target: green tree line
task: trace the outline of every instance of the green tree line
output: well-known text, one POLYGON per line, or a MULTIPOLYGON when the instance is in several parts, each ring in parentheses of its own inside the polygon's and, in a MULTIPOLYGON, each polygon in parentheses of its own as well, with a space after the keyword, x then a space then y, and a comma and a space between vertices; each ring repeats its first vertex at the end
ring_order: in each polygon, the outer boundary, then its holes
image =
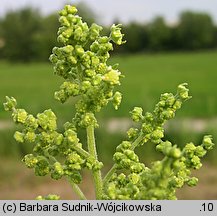
MULTIPOLYGON (((168 25, 165 21, 163 17, 157 17, 148 23, 140 23, 132 22, 124 25, 123 30, 127 43, 116 52, 126 53, 133 52, 145 52, 191 50, 212 49, 217 48, 217 27, 214 23, 211 16, 205 13, 193 12, 189 11, 185 11, 180 14, 177 24, 172 25, 168 25)), ((51 52, 52 47, 58 44, 56 40, 56 35, 59 24, 56 13, 44 16, 37 10, 33 8, 24 8, 17 11, 8 11, 0 20, 0 58, 15 61, 46 61, 51 52)), ((87 23, 97 22, 96 15, 83 4, 78 7, 81 15, 87 23)))

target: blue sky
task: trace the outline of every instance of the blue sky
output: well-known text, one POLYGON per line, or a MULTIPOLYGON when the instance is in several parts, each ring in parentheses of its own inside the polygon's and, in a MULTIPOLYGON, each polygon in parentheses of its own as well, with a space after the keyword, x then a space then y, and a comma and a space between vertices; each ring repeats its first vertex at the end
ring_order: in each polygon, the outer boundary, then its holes
MULTIPOLYGON (((114 19, 117 19, 124 23, 133 20, 143 22, 147 22, 151 20, 154 16, 160 15, 164 16, 168 23, 174 23, 177 19, 180 12, 184 10, 191 10, 195 11, 206 12, 210 14, 213 18, 216 24, 217 22, 217 0, 106 0, 81 0, 86 3, 95 11, 98 16, 100 22, 106 24, 112 23, 114 19)), ((17 0, 0 0, 0 17, 8 10, 20 8, 26 6, 32 5, 38 8, 45 14, 58 10, 67 2, 74 3, 80 1, 78 0, 17 0)))

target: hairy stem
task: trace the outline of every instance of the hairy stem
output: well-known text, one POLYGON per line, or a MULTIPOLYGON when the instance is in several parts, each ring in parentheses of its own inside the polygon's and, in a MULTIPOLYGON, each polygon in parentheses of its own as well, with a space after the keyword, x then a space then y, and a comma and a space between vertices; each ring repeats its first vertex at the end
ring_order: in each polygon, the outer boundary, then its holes
POLYGON ((132 149, 133 150, 139 145, 143 138, 144 134, 141 132, 137 138, 132 144, 131 150, 132 149))
POLYGON ((77 152, 84 157, 90 157, 90 154, 82 148, 75 146, 73 146, 73 149, 77 152))
MULTIPOLYGON (((90 156, 94 157, 96 161, 97 160, 98 160, 96 148, 94 132, 94 126, 91 125, 87 127, 87 139, 88 149, 90 156)), ((102 182, 101 171, 99 170, 93 170, 93 176, 94 180, 95 188, 96 199, 101 199, 102 197, 102 193, 103 187, 102 182)))
POLYGON ((111 169, 110 169, 106 175, 103 180, 103 185, 106 185, 109 181, 116 170, 117 166, 118 165, 114 164, 111 169))
POLYGON ((70 183, 74 191, 79 197, 81 200, 86 200, 86 197, 85 196, 77 184, 75 184, 69 177, 68 180, 70 183))

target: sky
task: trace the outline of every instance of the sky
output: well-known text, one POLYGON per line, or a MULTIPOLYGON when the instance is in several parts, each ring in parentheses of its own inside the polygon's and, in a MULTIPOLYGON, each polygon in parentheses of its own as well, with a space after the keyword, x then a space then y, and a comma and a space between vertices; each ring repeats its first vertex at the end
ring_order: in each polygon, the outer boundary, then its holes
MULTIPOLYGON (((106 0, 81 0, 86 3, 87 3, 92 10, 98 15, 98 21, 102 24, 111 24, 115 20, 125 23, 131 21, 144 22, 148 22, 158 15, 165 17, 166 21, 169 23, 175 23, 178 19, 179 14, 184 10, 190 10, 200 12, 205 12, 210 14, 213 18, 215 23, 217 23, 217 0, 106 0)), ((44 14, 48 14, 57 10, 61 9, 63 5, 67 2, 72 3, 76 3, 80 0, 0 0, 0 16, 2 16, 9 10, 13 10, 27 6, 31 5, 39 9, 44 14)))

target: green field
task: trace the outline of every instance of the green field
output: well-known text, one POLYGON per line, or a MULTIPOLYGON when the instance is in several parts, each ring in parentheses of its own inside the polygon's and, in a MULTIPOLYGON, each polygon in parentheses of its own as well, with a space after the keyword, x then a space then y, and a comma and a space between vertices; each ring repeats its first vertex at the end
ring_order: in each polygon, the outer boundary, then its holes
MULTIPOLYGON (((190 93, 194 97, 185 104, 183 108, 177 115, 196 117, 206 117, 215 116, 217 113, 217 87, 216 83, 217 77, 217 52, 208 52, 206 53, 187 53, 167 54, 145 55, 138 55, 115 58, 116 61, 120 63, 121 68, 126 77, 123 81, 122 89, 125 94, 123 105, 130 107, 134 106, 135 104, 140 105, 146 109, 151 109, 158 99, 160 94, 164 92, 173 92, 176 90, 176 86, 180 83, 187 82, 189 85, 190 93)), ((123 108, 122 111, 124 113, 123 108)))
MULTIPOLYGON (((205 117, 212 117, 217 115, 217 87, 216 83, 217 77, 217 52, 203 52, 199 53, 179 53, 169 54, 135 55, 117 56, 112 58, 112 63, 118 62, 120 65, 120 69, 125 76, 119 89, 124 93, 123 101, 119 111, 114 111, 110 105, 100 116, 106 117, 119 116, 127 116, 130 109, 134 106, 141 106, 146 110, 151 110, 153 106, 157 101, 161 93, 170 91, 175 92, 176 87, 179 83, 186 82, 189 84, 190 92, 193 96, 193 99, 186 103, 178 116, 205 117)), ((52 66, 47 63, 15 64, 0 61, 0 103, 4 101, 5 95, 13 96, 17 98, 20 107, 24 107, 31 112, 36 113, 51 107, 61 119, 65 120, 72 116, 72 100, 63 105, 60 104, 53 99, 53 92, 57 90, 62 80, 52 74, 52 66)), ((8 114, 3 109, 2 104, 0 107, 0 118, 4 119, 8 118, 8 114)))

